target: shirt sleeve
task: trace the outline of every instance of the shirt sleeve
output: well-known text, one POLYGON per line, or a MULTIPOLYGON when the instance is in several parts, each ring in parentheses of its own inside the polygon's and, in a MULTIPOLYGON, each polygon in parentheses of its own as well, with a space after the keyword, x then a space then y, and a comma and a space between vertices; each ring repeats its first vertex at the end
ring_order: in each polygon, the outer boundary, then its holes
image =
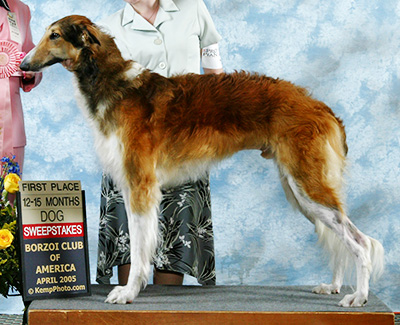
POLYGON ((202 49, 202 67, 208 69, 221 69, 223 68, 220 55, 219 52, 219 48, 218 44, 213 44, 211 45, 206 47, 202 49))
POLYGON ((218 43, 221 39, 220 35, 217 31, 215 27, 214 23, 208 10, 203 0, 198 0, 198 17, 200 28, 200 48, 204 48, 210 45, 218 43))

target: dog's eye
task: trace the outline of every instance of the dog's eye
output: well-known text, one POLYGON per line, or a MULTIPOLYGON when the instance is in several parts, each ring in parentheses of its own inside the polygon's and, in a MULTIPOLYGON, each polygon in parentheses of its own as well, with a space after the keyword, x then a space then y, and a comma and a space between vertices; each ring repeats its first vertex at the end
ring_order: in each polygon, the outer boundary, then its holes
POLYGON ((52 34, 51 32, 50 39, 53 40, 58 39, 60 36, 60 34, 53 32, 52 34))

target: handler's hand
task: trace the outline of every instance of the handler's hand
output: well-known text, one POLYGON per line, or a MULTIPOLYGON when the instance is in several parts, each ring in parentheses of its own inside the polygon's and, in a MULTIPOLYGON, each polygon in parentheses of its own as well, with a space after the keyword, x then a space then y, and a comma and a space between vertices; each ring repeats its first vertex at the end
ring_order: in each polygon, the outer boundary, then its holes
POLYGON ((36 72, 26 71, 24 75, 24 79, 31 79, 35 77, 35 73, 36 72))

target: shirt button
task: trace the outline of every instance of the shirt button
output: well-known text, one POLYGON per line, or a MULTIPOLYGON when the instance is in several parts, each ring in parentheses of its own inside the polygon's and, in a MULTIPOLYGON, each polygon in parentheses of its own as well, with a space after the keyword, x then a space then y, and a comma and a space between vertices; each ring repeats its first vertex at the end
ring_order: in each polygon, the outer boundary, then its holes
POLYGON ((158 38, 154 40, 154 44, 157 45, 161 45, 162 44, 162 40, 158 38))
POLYGON ((166 64, 164 62, 160 62, 158 66, 159 66, 160 69, 165 69, 166 68, 166 64))

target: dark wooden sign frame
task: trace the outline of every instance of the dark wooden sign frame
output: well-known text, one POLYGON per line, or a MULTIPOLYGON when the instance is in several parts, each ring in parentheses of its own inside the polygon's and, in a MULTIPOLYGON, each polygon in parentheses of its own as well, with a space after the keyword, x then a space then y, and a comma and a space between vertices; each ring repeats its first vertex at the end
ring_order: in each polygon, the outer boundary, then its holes
POLYGON ((20 245, 20 261, 22 277, 23 301, 29 301, 40 299, 44 299, 91 295, 86 214, 85 193, 81 188, 80 181, 20 181, 19 186, 20 190, 17 194, 17 210, 20 245))

